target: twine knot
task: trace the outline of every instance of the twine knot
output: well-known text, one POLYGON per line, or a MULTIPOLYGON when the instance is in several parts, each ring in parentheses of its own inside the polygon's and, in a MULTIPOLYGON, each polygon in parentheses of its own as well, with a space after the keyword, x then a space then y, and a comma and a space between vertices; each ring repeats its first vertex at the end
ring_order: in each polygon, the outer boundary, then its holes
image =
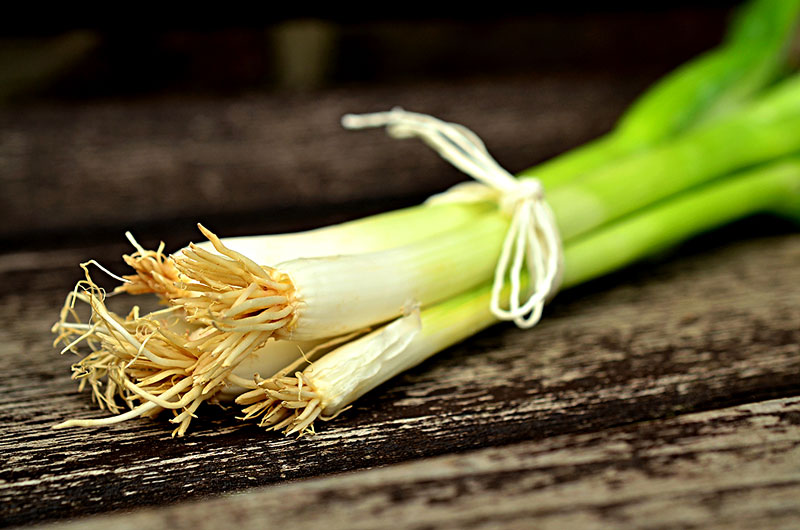
POLYGON ((544 200, 544 190, 540 180, 533 178, 526 178, 524 179, 518 179, 515 187, 503 193, 500 198, 498 203, 501 211, 509 215, 513 215, 516 210, 520 205, 530 201, 544 200))
POLYGON ((386 127, 390 135, 396 138, 419 137, 457 168, 474 178, 475 182, 457 184, 445 192, 431 197, 427 202, 432 203, 495 200, 501 211, 511 216, 511 221, 495 271, 490 308, 497 319, 514 321, 520 328, 530 328, 539 321, 545 301, 559 286, 563 259, 560 240, 552 211, 546 203, 542 183, 536 178, 517 179, 495 161, 477 135, 462 125, 446 122, 430 116, 395 108, 390 111, 357 115, 349 114, 342 117, 342 125, 349 129, 386 127), (522 301, 524 280, 522 266, 527 266, 527 298, 522 301), (500 306, 507 280, 510 285, 504 308, 500 306))

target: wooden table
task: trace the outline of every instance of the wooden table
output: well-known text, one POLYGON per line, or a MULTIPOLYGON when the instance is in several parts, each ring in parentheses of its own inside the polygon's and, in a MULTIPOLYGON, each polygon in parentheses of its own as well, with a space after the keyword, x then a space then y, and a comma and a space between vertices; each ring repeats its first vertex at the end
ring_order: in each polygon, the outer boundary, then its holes
POLYGON ((130 250, 121 233, 129 227, 147 247, 163 239, 172 250, 197 237, 193 224, 200 219, 223 235, 301 229, 413 203, 463 178, 418 142, 391 140, 380 132, 347 133, 337 127, 344 112, 380 110, 397 104, 473 127, 503 166, 515 171, 602 132, 650 79, 598 75, 579 79, 556 76, 331 90, 304 95, 264 95, 235 98, 168 99, 38 106, 0 111, 0 163, 3 252, 0 256, 0 418, 0 525, 17 526, 58 521, 57 528, 220 528, 293 527, 523 528, 608 527, 797 528, 800 518, 800 238, 783 224, 749 223, 699 239, 676 252, 557 296, 536 328, 526 332, 504 324, 485 331, 373 391, 334 421, 320 424, 316 436, 286 438, 234 420, 235 411, 206 406, 185 438, 172 439, 166 419, 133 421, 101 429, 52 431, 49 427, 64 418, 97 416, 88 393, 79 394, 69 376, 73 357, 57 355, 49 330, 68 291, 81 276, 78 263, 93 258, 119 273, 119 255, 130 250))

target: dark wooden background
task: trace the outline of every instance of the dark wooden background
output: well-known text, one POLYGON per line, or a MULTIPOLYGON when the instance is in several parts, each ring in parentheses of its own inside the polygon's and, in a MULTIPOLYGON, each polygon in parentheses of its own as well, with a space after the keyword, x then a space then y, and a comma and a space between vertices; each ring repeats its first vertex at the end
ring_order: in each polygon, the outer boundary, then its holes
MULTIPOLYGON (((231 412, 207 406, 184 439, 172 439, 166 419, 133 421, 103 429, 51 431, 48 427, 68 417, 96 417, 88 394, 79 394, 69 376, 70 358, 53 350, 49 329, 67 292, 82 275, 77 264, 93 257, 119 273, 119 255, 130 250, 121 233, 131 228, 147 246, 164 239, 172 249, 195 237, 194 223, 201 220, 224 235, 308 228, 418 202, 463 178, 420 143, 393 141, 380 132, 347 133, 337 126, 340 114, 401 106, 465 124, 477 132, 503 166, 517 171, 603 132, 633 97, 667 69, 708 46, 720 36, 725 8, 551 16, 548 39, 591 41, 586 28, 624 29, 636 50, 607 35, 580 68, 505 69, 365 80, 340 79, 302 91, 273 87, 226 94, 214 89, 188 95, 180 84, 163 90, 77 99, 64 89, 14 99, 0 110, 0 281, 0 525, 17 526, 59 521, 59 526, 81 528, 197 528, 286 526, 450 528, 677 527, 727 528, 796 527, 800 520, 800 240, 788 225, 758 218, 700 238, 667 255, 557 296, 534 331, 499 325, 443 353, 367 395, 355 407, 304 439, 286 438, 234 420, 231 412), (681 20, 680 45, 665 51, 665 41, 681 20)), ((482 26, 469 20, 443 31, 456 32, 482 26)))

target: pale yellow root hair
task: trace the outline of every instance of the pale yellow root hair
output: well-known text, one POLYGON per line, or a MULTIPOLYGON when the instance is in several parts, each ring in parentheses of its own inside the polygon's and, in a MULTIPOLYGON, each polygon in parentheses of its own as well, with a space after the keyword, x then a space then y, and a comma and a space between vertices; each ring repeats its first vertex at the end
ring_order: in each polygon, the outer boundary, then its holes
POLYGON ((188 321, 205 325, 205 334, 193 345, 202 353, 193 372, 196 381, 210 388, 226 377, 241 361, 271 338, 283 338, 290 334, 296 320, 294 288, 288 276, 274 269, 258 265, 247 257, 224 246, 217 236, 200 225, 203 234, 210 240, 218 254, 207 251, 193 244, 174 259, 174 265, 186 282, 181 286, 189 295, 169 301, 185 311, 188 321))
POLYGON ((294 377, 278 376, 257 381, 258 388, 242 394, 236 400, 237 404, 245 406, 243 420, 260 418, 259 426, 274 430, 283 430, 286 435, 297 433, 301 436, 305 434, 314 432, 313 422, 321 415, 323 408, 319 395, 302 372, 296 372, 294 377))
POLYGON ((124 277, 128 282, 117 289, 134 295, 150 291, 159 295, 169 304, 181 308, 189 322, 201 324, 206 328, 199 339, 191 345, 199 352, 198 363, 192 374, 205 384, 213 384, 271 337, 284 338, 290 334, 296 320, 293 285, 286 275, 274 269, 257 264, 245 256, 224 246, 217 236, 199 224, 200 231, 210 240, 218 254, 207 251, 193 244, 179 254, 169 256, 163 255, 163 244, 155 251, 145 250, 129 236, 138 251, 124 259, 138 274, 124 277))
POLYGON ((156 293, 165 300, 169 300, 182 297, 188 294, 180 288, 181 279, 172 258, 164 253, 165 246, 162 241, 156 251, 146 250, 133 238, 129 231, 126 235, 132 245, 136 248, 136 252, 130 255, 123 255, 123 259, 136 273, 132 275, 127 275, 123 277, 126 282, 115 289, 115 292, 124 292, 135 295, 149 293, 156 293))
POLYGON ((265 379, 256 374, 251 390, 241 394, 235 399, 236 404, 244 406, 242 420, 256 419, 260 417, 259 426, 272 430, 283 430, 286 435, 296 433, 300 436, 314 432, 314 422, 318 419, 325 421, 332 419, 349 407, 344 408, 329 417, 322 414, 324 408, 323 397, 314 387, 308 376, 298 370, 302 366, 313 367, 313 360, 339 346, 369 332, 371 329, 365 328, 345 335, 333 338, 316 346, 273 376, 265 379), (295 377, 288 376, 293 372, 295 377))
POLYGON ((202 389, 192 385, 191 370, 198 360, 191 349, 184 346, 190 341, 188 335, 170 331, 174 326, 169 322, 181 320, 175 310, 169 309, 141 317, 135 307, 125 319, 106 309, 102 291, 88 279, 78 285, 85 289, 81 292, 77 287, 68 297, 59 320, 52 329, 58 334, 55 342, 65 344, 62 352, 71 351, 80 355, 79 346, 89 346, 89 353, 73 365, 73 379, 79 380, 79 389, 83 390, 87 384, 91 386, 93 398, 101 409, 106 409, 117 416, 93 420, 70 420, 54 427, 105 425, 140 416, 153 417, 165 409, 171 409, 175 416, 171 421, 178 424, 173 434, 179 436, 185 433, 197 407, 211 396, 203 394, 202 389), (85 302, 92 308, 92 316, 87 323, 80 322, 75 306, 76 301, 85 302), (131 411, 124 413, 120 402, 131 411))
POLYGON ((171 421, 179 424, 173 435, 184 434, 199 405, 213 398, 227 383, 237 365, 272 338, 290 333, 296 319, 294 307, 294 288, 286 275, 268 267, 262 267, 244 256, 225 247, 216 235, 200 226, 219 254, 192 245, 180 255, 171 257, 163 254, 163 244, 155 251, 146 251, 128 236, 138 251, 124 260, 137 271, 117 290, 131 294, 156 293, 172 307, 157 313, 172 318, 173 324, 152 315, 141 317, 136 308, 125 319, 106 309, 104 292, 94 284, 85 265, 86 280, 79 283, 68 298, 54 331, 67 350, 75 351, 79 344, 88 344, 92 352, 73 366, 73 378, 80 380, 80 389, 90 384, 99 406, 119 415, 113 418, 64 422, 59 426, 108 424, 140 415, 154 416, 164 409, 172 409, 176 415, 171 421), (74 308, 76 301, 83 301, 91 307, 92 315, 88 323, 81 323, 74 308), (178 322, 193 329, 182 334, 170 330, 178 322), (132 410, 121 414, 119 400, 132 410))

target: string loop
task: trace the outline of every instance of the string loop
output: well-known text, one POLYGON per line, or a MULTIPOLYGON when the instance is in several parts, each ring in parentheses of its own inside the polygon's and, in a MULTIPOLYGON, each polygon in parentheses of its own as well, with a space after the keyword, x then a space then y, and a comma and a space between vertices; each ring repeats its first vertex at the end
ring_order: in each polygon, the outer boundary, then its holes
POLYGON ((342 117, 342 125, 349 129, 386 127, 389 134, 396 138, 419 137, 446 160, 477 181, 458 184, 443 193, 428 198, 429 203, 495 200, 502 211, 512 217, 495 271, 490 307, 492 312, 498 319, 512 321, 522 328, 531 328, 539 321, 546 299, 558 289, 563 261, 561 243, 552 211, 546 202, 541 182, 534 178, 517 179, 495 161, 477 135, 462 125, 446 122, 430 116, 395 108, 390 111, 356 115, 348 114, 342 117), (511 286, 503 308, 501 299, 507 281, 511 286), (527 267, 528 289, 524 294, 523 267, 527 267))

